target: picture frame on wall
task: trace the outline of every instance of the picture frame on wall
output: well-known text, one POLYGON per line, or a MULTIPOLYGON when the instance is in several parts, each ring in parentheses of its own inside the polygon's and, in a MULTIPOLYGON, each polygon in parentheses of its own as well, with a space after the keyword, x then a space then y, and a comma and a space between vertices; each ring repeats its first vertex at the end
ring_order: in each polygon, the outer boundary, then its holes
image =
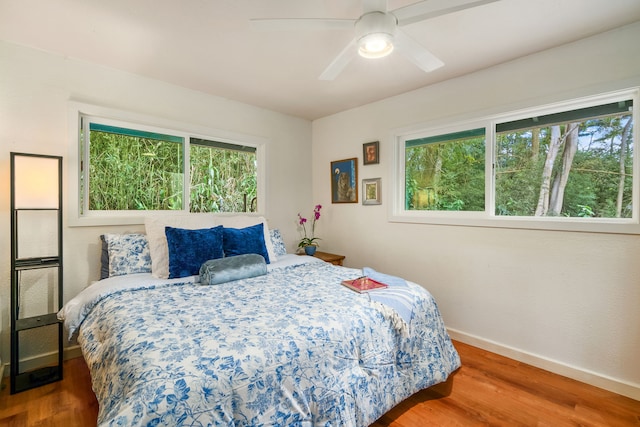
POLYGON ((381 205, 381 178, 375 178, 371 179, 362 179, 362 205, 381 205))
POLYGON ((357 184, 358 180, 357 171, 357 158, 351 158, 349 159, 339 160, 331 162, 331 197, 332 203, 358 203, 358 188, 357 184))
POLYGON ((379 141, 376 141, 363 144, 363 165, 378 164, 379 162, 379 141))

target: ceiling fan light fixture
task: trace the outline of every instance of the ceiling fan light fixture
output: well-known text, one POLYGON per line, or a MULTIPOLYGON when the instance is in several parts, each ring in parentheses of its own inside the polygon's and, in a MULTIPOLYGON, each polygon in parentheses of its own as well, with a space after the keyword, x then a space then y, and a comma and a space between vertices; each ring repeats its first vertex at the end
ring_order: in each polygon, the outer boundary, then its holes
POLYGON ((394 47, 391 35, 384 33, 371 33, 361 38, 358 42, 359 47, 358 52, 361 57, 373 59, 385 57, 393 51, 394 47))
POLYGON ((379 11, 374 11, 362 15, 355 23, 356 38, 358 47, 358 52, 362 57, 369 58, 381 58, 388 55, 393 51, 394 47, 393 41, 397 23, 395 16, 379 11))

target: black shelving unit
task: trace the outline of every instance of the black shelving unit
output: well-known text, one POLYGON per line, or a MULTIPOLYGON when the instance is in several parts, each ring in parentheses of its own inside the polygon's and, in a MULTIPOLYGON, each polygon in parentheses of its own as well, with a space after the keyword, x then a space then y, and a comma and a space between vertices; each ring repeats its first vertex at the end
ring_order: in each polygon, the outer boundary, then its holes
MULTIPOLYGON (((57 311, 61 308, 63 300, 62 227, 62 157, 39 155, 11 152, 10 156, 11 160, 11 337, 10 388, 12 394, 61 380, 63 376, 63 336, 62 325, 56 317, 57 311), (20 191, 24 191, 20 182, 25 171, 19 170, 26 161, 41 161, 48 162, 57 162, 54 167, 58 175, 50 178, 57 190, 57 207, 37 207, 37 196, 25 206, 20 206, 20 191), (56 354, 47 354, 42 366, 34 366, 33 361, 29 361, 27 370, 23 368, 25 356, 41 356, 31 354, 25 355, 21 354, 21 346, 29 340, 37 340, 43 335, 56 330, 56 354), (53 300, 46 307, 43 313, 35 314, 22 305, 29 305, 27 298, 21 298, 23 282, 23 275, 29 275, 30 281, 47 283, 45 291, 53 291, 52 298, 43 297, 46 301, 53 300), (21 251, 21 238, 25 234, 20 228, 35 229, 36 233, 43 230, 52 233, 57 233, 57 243, 43 242, 42 250, 56 253, 40 253, 38 242, 30 241, 28 251, 21 251), (32 315, 23 316, 26 311, 32 315), (40 328, 40 332, 31 332, 40 328), (26 253, 30 256, 22 256, 26 253)), ((36 170, 33 175, 38 175, 40 171, 36 170)))

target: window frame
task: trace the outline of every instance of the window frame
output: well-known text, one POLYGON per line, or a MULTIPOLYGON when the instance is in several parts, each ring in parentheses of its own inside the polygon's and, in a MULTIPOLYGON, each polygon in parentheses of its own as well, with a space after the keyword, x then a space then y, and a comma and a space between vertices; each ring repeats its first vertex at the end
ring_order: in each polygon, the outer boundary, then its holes
POLYGON ((640 234, 640 153, 637 149, 639 130, 639 87, 625 90, 549 104, 467 120, 452 118, 445 123, 441 122, 424 123, 393 131, 391 136, 394 149, 392 179, 392 202, 389 214, 390 222, 505 228, 581 232, 613 233, 618 234, 640 234), (501 123, 615 102, 632 99, 634 106, 632 113, 634 123, 633 132, 634 149, 633 168, 634 176, 632 194, 633 212, 631 218, 592 218, 500 216, 495 214, 495 166, 496 126, 501 123), (405 142, 409 140, 463 131, 482 127, 486 129, 485 165, 485 210, 477 212, 411 210, 405 209, 405 142))
POLYGON ((69 207, 68 222, 70 226, 127 225, 143 224, 146 217, 173 215, 183 215, 189 212, 190 194, 189 183, 190 139, 209 140, 229 144, 255 148, 257 164, 257 201, 258 211, 249 213, 235 212, 211 213, 215 215, 234 215, 238 214, 264 216, 266 211, 266 160, 268 139, 256 136, 243 134, 200 126, 99 106, 77 102, 69 102, 69 155, 68 165, 69 177, 68 182, 69 194, 67 198, 69 207), (82 119, 89 117, 95 123, 169 135, 183 138, 183 168, 184 172, 183 189, 183 207, 179 210, 134 210, 112 211, 88 211, 88 186, 84 190, 84 198, 80 195, 82 174, 80 170, 82 163, 87 164, 89 154, 86 146, 87 134, 81 142, 82 128, 82 119), (83 199, 86 206, 80 206, 83 199))

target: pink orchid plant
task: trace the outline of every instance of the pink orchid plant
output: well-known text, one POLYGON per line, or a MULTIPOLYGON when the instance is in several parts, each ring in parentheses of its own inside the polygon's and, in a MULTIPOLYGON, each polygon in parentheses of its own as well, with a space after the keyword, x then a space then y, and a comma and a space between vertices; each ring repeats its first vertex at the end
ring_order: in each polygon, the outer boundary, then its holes
POLYGON ((302 226, 304 233, 304 238, 299 242, 298 247, 302 248, 308 246, 320 246, 316 241, 321 239, 314 237, 316 221, 320 218, 320 211, 322 206, 319 204, 314 207, 313 215, 313 219, 311 223, 311 231, 310 238, 307 234, 306 226, 307 220, 306 218, 302 217, 300 213, 298 213, 298 223, 302 226))

